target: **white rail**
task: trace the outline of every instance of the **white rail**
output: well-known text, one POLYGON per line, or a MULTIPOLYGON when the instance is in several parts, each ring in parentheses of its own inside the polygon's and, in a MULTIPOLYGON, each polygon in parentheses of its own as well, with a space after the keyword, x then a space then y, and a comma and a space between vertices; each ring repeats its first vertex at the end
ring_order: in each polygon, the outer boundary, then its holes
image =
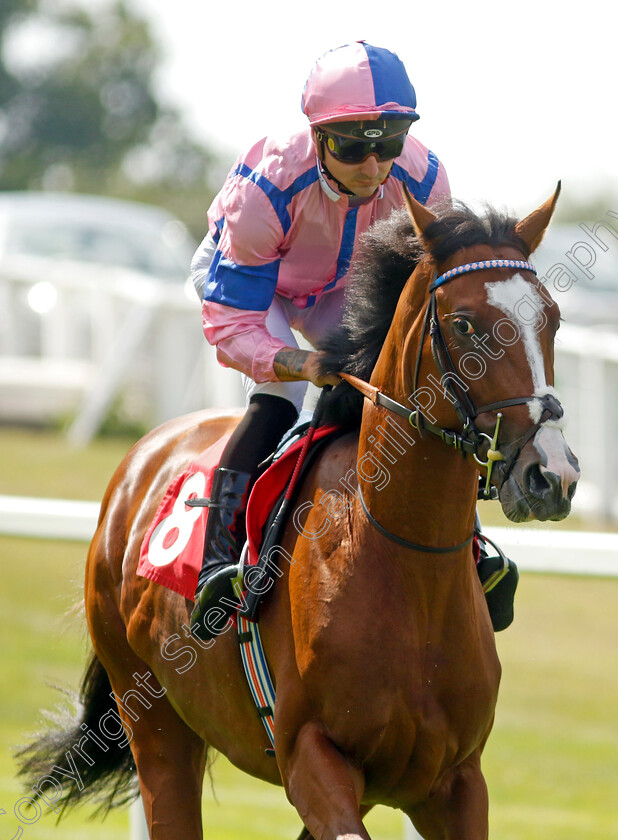
POLYGON ((41 538, 89 541, 92 537, 96 527, 100 506, 98 502, 76 501, 57 499, 0 495, 0 534, 41 538))
MULTIPOLYGON (((618 533, 611 533, 557 530, 551 527, 527 528, 513 527, 484 527, 487 536, 495 540, 523 571, 602 576, 618 576, 618 533)), ((95 531, 100 505, 95 502, 0 495, 0 533, 37 538, 51 538, 89 541, 95 531)))

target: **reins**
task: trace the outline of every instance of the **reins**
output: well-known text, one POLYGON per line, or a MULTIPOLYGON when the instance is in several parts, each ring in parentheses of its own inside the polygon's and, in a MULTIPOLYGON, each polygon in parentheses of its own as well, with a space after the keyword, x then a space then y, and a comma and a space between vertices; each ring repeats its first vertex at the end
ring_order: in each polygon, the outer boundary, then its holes
POLYGON ((462 542, 454 546, 438 547, 415 543, 407 540, 389 531, 380 524, 370 512, 363 496, 359 484, 358 491, 359 498, 365 514, 369 521, 377 531, 390 540, 408 549, 430 553, 443 554, 456 551, 468 545, 472 540, 476 532, 476 529, 462 542))
MULTIPOLYGON (((411 411, 407 407, 387 396, 376 387, 352 375, 340 372, 338 375, 347 382, 375 405, 380 406, 408 420, 411 425, 418 430, 417 419, 420 414, 418 410, 411 411)), ((383 527, 370 512, 359 484, 358 489, 358 495, 365 515, 376 530, 390 540, 408 549, 430 553, 443 554, 461 549, 471 542, 475 534, 475 530, 462 542, 453 546, 441 547, 429 546, 408 541, 383 527)), ((445 444, 465 454, 475 454, 476 446, 474 442, 458 433, 430 423, 423 417, 424 429, 439 437, 445 444)))

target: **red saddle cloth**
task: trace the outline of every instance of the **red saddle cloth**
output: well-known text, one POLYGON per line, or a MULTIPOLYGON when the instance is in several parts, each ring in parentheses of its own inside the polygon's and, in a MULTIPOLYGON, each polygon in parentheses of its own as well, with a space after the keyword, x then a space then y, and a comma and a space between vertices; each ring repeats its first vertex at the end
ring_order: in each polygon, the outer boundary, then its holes
MULTIPOLYGON (((192 507, 185 504, 186 500, 209 497, 212 487, 213 475, 229 437, 226 435, 200 454, 168 487, 155 516, 143 539, 137 571, 138 575, 156 582, 193 601, 198 576, 202 563, 205 531, 208 513, 208 507, 192 507)), ((305 438, 301 438, 289 447, 281 457, 259 477, 254 486, 247 507, 247 531, 249 546, 248 565, 257 563, 263 528, 274 504, 285 488, 293 472, 305 438)), ((314 443, 335 430, 335 426, 324 426, 316 430, 313 439, 314 443)))

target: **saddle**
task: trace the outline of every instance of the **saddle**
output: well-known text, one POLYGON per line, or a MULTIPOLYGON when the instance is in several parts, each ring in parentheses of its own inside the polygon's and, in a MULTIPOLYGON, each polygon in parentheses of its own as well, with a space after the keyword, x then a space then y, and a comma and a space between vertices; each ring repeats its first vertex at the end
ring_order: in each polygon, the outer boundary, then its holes
POLYGON ((242 612, 245 617, 254 622, 262 598, 272 587, 276 578, 282 575, 274 555, 283 556, 289 563, 294 561, 279 544, 281 536, 296 498, 298 487, 325 446, 345 432, 337 426, 318 427, 304 458, 299 451, 295 471, 282 486, 274 472, 274 467, 292 446, 298 444, 301 448, 310 427, 310 422, 302 420, 303 412, 297 424, 283 440, 273 456, 265 474, 271 487, 279 490, 277 497, 264 499, 263 492, 266 485, 262 485, 254 496, 257 485, 253 488, 247 509, 247 549, 241 554, 241 572, 245 587, 242 612), (268 515, 264 521, 264 515, 256 515, 255 505, 263 506, 265 501, 268 515), (293 491, 289 493, 289 483, 294 482, 293 491), (258 531, 256 526, 263 523, 258 531))
MULTIPOLYGON (((154 581, 188 599, 193 599, 202 559, 208 508, 189 504, 193 500, 209 496, 213 475, 229 436, 225 436, 203 452, 179 475, 171 482, 143 539, 136 574, 154 581)), ((273 572, 272 551, 286 518, 282 508, 286 490, 294 473, 310 425, 302 415, 298 422, 283 439, 276 452, 262 465, 263 471, 255 483, 247 507, 247 544, 243 552, 243 566, 246 572, 253 568, 249 578, 253 585, 245 591, 246 603, 242 601, 243 613, 255 618, 260 600, 272 587, 273 572)), ((343 431, 335 426, 321 426, 314 430, 311 448, 307 451, 300 474, 296 471, 295 481, 297 485, 325 444, 343 431)))

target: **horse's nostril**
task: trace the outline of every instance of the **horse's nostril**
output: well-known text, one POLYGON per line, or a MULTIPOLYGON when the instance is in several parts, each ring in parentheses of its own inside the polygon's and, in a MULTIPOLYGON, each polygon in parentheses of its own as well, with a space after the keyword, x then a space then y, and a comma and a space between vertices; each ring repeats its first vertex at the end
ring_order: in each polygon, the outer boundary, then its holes
POLYGON ((551 491, 550 483, 547 479, 547 473, 543 474, 537 464, 531 466, 526 470, 525 479, 525 485, 530 494, 538 498, 542 497, 551 491))
MULTIPOLYGON (((558 501, 563 498, 563 493, 562 480, 560 476, 550 470, 544 469, 538 464, 534 464, 529 466, 525 472, 525 486, 530 495, 544 502, 548 502, 551 500, 558 501)), ((575 483, 569 486, 569 494, 568 498, 571 499, 575 491, 575 483)))

